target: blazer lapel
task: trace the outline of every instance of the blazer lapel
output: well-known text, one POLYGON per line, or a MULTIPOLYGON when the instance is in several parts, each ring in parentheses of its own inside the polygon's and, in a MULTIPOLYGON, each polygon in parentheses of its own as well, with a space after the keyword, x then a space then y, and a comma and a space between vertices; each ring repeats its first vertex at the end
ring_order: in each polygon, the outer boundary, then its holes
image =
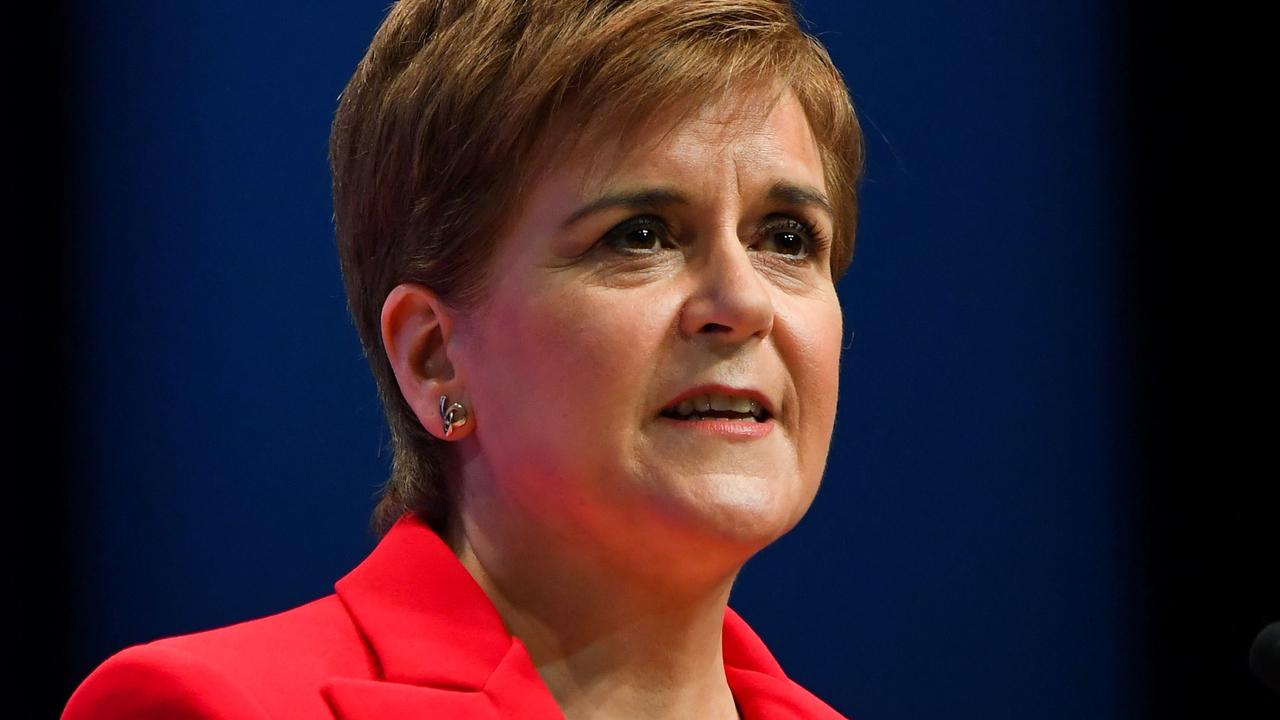
POLYGON ((734 610, 727 608, 723 633, 723 651, 727 679, 744 720, 846 720, 843 716, 804 688, 787 677, 781 667, 759 637, 734 610))
POLYGON ((342 720, 385 720, 389 718, 456 718, 460 720, 495 720, 513 718, 520 720, 550 720, 564 717, 549 692, 545 688, 522 644, 514 639, 509 649, 482 687, 473 690, 424 686, 375 680, 337 679, 324 686, 323 693, 334 715, 342 720))
POLYGON ((377 673, 376 679, 334 678, 321 689, 335 717, 345 720, 372 720, 376 718, 524 718, 538 720, 563 717, 520 641, 509 635, 497 611, 474 579, 439 536, 410 513, 399 519, 364 562, 335 584, 335 590, 370 649, 377 673))

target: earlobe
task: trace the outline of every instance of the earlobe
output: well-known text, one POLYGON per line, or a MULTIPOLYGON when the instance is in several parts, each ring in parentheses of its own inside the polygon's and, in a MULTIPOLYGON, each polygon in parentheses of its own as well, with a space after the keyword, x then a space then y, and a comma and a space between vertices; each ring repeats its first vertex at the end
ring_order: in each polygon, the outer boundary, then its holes
POLYGON ((380 319, 383 347, 396 378, 401 393, 423 427, 438 437, 455 436, 466 421, 458 422, 462 411, 455 411, 450 428, 446 429, 445 413, 438 408, 442 396, 461 394, 454 366, 446 351, 452 327, 452 317, 447 307, 432 290, 416 283, 403 283, 392 290, 384 302, 380 319))

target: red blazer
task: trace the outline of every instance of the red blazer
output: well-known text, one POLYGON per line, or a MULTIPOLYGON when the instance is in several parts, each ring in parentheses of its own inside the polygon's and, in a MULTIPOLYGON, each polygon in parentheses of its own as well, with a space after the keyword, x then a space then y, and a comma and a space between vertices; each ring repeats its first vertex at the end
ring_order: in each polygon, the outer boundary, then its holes
MULTIPOLYGON (((563 716, 519 640, 509 635, 488 597, 440 538, 412 515, 402 517, 360 565, 334 585, 336 593, 270 617, 127 648, 105 661, 75 690, 63 714, 64 720, 125 718, 178 720, 190 718, 239 720, 302 719, 380 720, 410 718, 494 719, 499 718, 551 719, 563 716)), ((761 641, 736 613, 728 609, 723 623, 723 653, 727 680, 744 719, 834 719, 843 717, 787 677, 761 641)))

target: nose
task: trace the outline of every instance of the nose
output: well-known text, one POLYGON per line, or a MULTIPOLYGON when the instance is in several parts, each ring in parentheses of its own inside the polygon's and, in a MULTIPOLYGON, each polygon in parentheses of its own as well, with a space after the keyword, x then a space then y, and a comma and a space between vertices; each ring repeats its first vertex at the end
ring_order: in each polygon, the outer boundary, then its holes
POLYGON ((695 288, 686 301, 681 313, 680 331, 686 338, 707 337, 720 344, 731 345, 741 344, 753 337, 764 339, 771 331, 776 314, 770 289, 752 262, 748 250, 733 232, 711 244, 700 260, 690 265, 690 271, 696 275, 695 288))

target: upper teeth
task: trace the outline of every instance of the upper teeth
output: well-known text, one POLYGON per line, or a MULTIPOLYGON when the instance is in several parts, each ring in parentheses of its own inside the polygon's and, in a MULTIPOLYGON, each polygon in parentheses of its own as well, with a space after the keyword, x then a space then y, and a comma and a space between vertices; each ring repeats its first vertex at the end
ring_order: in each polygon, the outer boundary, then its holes
POLYGON ((675 412, 681 415, 687 415, 697 412, 703 413, 711 411, 729 411, 752 414, 758 417, 763 411, 762 405, 755 400, 742 397, 713 393, 711 394, 701 395, 686 399, 676 405, 675 412))

